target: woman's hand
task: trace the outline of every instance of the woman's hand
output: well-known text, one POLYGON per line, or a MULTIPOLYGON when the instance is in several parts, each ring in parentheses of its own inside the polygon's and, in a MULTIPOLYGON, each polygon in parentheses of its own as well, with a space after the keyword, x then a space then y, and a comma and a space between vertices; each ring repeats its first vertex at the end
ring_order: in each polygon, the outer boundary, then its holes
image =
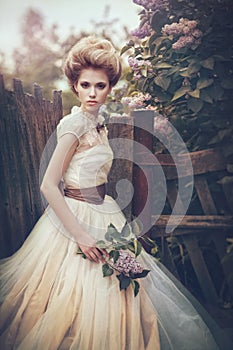
POLYGON ((86 245, 78 244, 78 245, 85 257, 91 261, 98 263, 100 262, 104 263, 106 258, 108 255, 107 251, 103 249, 99 248, 95 245, 86 245))

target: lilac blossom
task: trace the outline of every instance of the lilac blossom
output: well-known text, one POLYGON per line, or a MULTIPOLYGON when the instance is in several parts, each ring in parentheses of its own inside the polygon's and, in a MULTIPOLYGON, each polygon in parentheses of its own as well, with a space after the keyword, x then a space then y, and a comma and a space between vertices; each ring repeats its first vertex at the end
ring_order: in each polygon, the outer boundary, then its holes
POLYGON ((178 50, 184 47, 189 47, 193 45, 199 45, 201 41, 200 40, 202 36, 202 32, 198 29, 196 28, 198 23, 194 20, 189 20, 186 18, 181 18, 178 23, 173 23, 169 25, 167 23, 162 29, 162 33, 168 35, 180 36, 177 41, 173 43, 172 48, 178 50))
POLYGON ((147 93, 148 94, 144 94, 140 92, 138 94, 133 96, 127 97, 123 97, 121 101, 123 105, 128 106, 128 107, 133 109, 134 108, 142 108, 146 106, 146 101, 148 101, 151 99, 151 95, 147 93))
POLYGON ((143 68, 147 68, 149 72, 151 72, 153 71, 151 62, 147 60, 141 60, 131 57, 129 57, 128 60, 129 65, 132 69, 134 73, 133 79, 136 80, 140 79, 142 77, 141 70, 143 68))
POLYGON ((169 122, 167 118, 160 115, 158 115, 154 117, 154 132, 157 134, 163 134, 169 135, 172 131, 172 129, 169 122))
POLYGON ((139 27, 135 29, 130 32, 131 35, 136 37, 140 39, 142 39, 151 35, 152 29, 149 23, 147 22, 143 23, 145 24, 139 26, 139 27))
MULTIPOLYGON (((116 262, 112 264, 114 265, 111 266, 118 271, 126 275, 129 275, 130 271, 131 272, 135 274, 141 273, 143 272, 143 268, 141 264, 129 253, 124 251, 119 251, 119 256, 116 262)), ((113 262, 113 258, 112 261, 113 262)))
POLYGON ((167 0, 133 0, 134 3, 143 7, 147 10, 149 11, 150 10, 154 11, 154 12, 163 10, 167 8, 169 4, 169 1, 167 0))

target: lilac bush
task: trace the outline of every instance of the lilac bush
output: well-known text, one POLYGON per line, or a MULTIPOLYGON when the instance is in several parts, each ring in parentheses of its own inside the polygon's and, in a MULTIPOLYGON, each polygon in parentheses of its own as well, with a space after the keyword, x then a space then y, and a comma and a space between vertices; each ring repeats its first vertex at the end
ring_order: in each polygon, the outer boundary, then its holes
POLYGON ((178 130, 186 143, 189 150, 196 150, 211 147, 217 144, 221 144, 222 150, 227 157, 233 157, 233 152, 231 147, 233 131, 233 101, 232 97, 233 89, 233 62, 232 58, 233 26, 232 18, 233 14, 232 0, 211 0, 207 2, 199 0, 171 0, 167 1, 133 0, 133 2, 143 8, 139 14, 139 28, 133 32, 134 36, 122 49, 122 54, 129 50, 129 66, 131 70, 126 77, 129 83, 127 97, 131 97, 132 101, 124 98, 123 103, 129 103, 136 101, 136 93, 149 94, 152 99, 139 103, 140 106, 148 107, 150 105, 169 120, 178 130))

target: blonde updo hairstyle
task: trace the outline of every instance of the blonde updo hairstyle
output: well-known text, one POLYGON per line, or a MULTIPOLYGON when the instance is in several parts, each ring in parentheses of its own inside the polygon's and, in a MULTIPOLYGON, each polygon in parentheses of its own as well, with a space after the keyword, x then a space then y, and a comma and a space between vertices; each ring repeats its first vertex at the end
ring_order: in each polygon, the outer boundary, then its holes
POLYGON ((89 36, 83 38, 74 45, 71 49, 65 62, 64 71, 72 90, 76 95, 77 93, 74 87, 78 80, 82 70, 92 67, 98 69, 103 69, 107 75, 109 79, 110 86, 113 87, 118 81, 121 75, 122 69, 120 59, 116 51, 111 42, 105 39, 94 37, 96 36, 89 36))

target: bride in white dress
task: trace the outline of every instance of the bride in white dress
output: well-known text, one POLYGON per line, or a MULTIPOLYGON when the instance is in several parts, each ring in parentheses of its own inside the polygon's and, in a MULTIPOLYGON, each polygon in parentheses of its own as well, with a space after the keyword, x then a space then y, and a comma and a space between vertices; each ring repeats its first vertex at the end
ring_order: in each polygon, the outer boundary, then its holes
MULTIPOLYGON (((140 289, 136 298, 131 286, 120 291, 116 273, 103 279, 102 266, 108 254, 106 250, 97 247, 96 241, 103 239, 109 223, 121 230, 125 223, 125 219, 119 207, 111 197, 105 194, 104 188, 114 155, 108 143, 106 128, 98 127, 102 121, 98 113, 112 87, 117 83, 121 74, 121 65, 117 54, 109 41, 93 37, 87 37, 78 42, 69 53, 65 67, 65 73, 73 90, 81 102, 81 107, 73 107, 71 114, 62 119, 57 128, 57 145, 42 181, 41 190, 47 200, 49 205, 23 245, 14 255, 1 261, 1 311, 0 318, 2 350, 141 350, 195 350, 215 350, 223 348, 221 334, 212 321, 208 322, 208 326, 194 306, 187 292, 169 277, 163 267, 143 250, 137 260, 151 272, 140 280, 140 289), (59 184, 62 179, 64 190, 64 194, 60 191, 59 184), (77 254, 77 245, 86 257, 77 254)), ((229 346, 225 343, 224 350, 229 346)))

